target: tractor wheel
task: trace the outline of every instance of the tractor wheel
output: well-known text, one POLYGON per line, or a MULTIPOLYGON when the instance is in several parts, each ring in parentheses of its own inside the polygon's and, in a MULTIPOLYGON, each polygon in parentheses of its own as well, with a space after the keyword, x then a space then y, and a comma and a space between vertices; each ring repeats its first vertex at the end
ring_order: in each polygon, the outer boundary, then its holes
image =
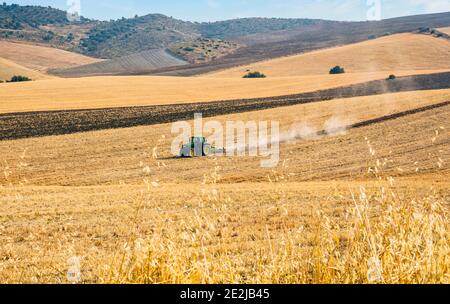
POLYGON ((188 150, 182 149, 180 152, 181 158, 189 158, 193 157, 193 153, 192 150, 186 151, 188 150))

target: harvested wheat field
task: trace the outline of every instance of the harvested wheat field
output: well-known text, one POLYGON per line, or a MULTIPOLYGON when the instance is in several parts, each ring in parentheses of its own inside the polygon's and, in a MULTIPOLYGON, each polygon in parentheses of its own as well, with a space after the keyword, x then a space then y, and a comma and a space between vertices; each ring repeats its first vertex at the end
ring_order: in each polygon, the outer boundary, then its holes
MULTIPOLYGON (((52 77, 25 67, 3 58, 0 58, 0 80, 5 81, 10 80, 13 76, 18 75, 25 76, 33 80, 38 80, 54 78, 52 77)), ((3 105, 3 98, 0 99, 3 105)), ((0 89, 1 91, 1 86, 0 89)))
POLYGON ((347 73, 361 73, 385 71, 389 73, 397 74, 401 71, 415 70, 450 69, 450 41, 435 38, 431 36, 407 33, 394 35, 349 45, 316 51, 304 54, 275 59, 209 74, 210 77, 241 77, 249 71, 259 71, 270 77, 279 77, 328 74, 331 68, 337 65, 344 67, 347 73))
MULTIPOLYGON (((121 181, 140 182, 143 173, 138 164, 144 160, 149 148, 155 146, 163 135, 168 139, 175 137, 171 133, 171 123, 152 126, 109 130, 68 135, 0 142, 0 155, 9 164, 14 164, 25 149, 30 166, 26 168, 26 178, 31 184, 53 186, 64 185, 79 186, 117 183, 121 181)), ((450 101, 450 90, 420 91, 332 100, 316 103, 215 117, 210 119, 222 121, 254 120, 261 121, 280 121, 280 128, 285 141, 284 150, 288 149, 294 151, 299 144, 299 152, 294 157, 295 162, 300 163, 307 161, 308 165, 314 159, 319 162, 337 162, 336 155, 342 162, 340 168, 323 166, 324 172, 317 167, 298 165, 296 169, 299 173, 296 179, 301 181, 317 178, 333 179, 336 175, 335 169, 346 173, 345 177, 350 177, 357 167, 365 167, 365 147, 362 141, 362 158, 358 159, 350 140, 347 144, 348 150, 344 150, 344 145, 337 151, 332 145, 339 145, 342 139, 338 137, 322 138, 318 136, 321 141, 299 141, 293 145, 288 143, 304 136, 315 139, 314 133, 327 128, 327 123, 333 122, 339 128, 338 133, 346 126, 392 114, 450 101), (324 142, 332 146, 324 148, 324 142), (362 161, 358 166, 353 161, 362 161), (325 155, 317 152, 322 150, 325 155)), ((180 161, 171 157, 170 150, 171 140, 167 140, 158 150, 162 158, 169 158, 165 161, 171 165, 171 170, 156 168, 160 180, 166 182, 184 182, 187 178, 200 182, 213 163, 214 159, 200 159, 197 167, 192 165, 198 160, 180 161)), ((220 158, 219 163, 225 172, 230 173, 225 179, 235 182, 243 179, 252 181, 265 179, 267 172, 259 169, 259 159, 246 158, 235 164, 235 158, 220 158), (238 180, 232 180, 234 175, 238 180)), ((401 135, 408 141, 407 131, 392 129, 393 141, 396 136, 401 135)), ((428 141, 428 132, 432 125, 423 130, 424 142, 428 141)), ((406 156, 404 164, 409 164, 410 158, 406 156)), ((408 144, 423 144, 417 140, 408 144)), ((354 130, 350 132, 350 138, 354 138, 354 130)), ((425 158, 428 150, 422 149, 425 158)), ((441 122, 437 117, 433 121, 441 122)), ((442 119, 442 124, 448 123, 442 119)), ((398 144, 402 144, 399 137, 398 144)), ((358 175, 364 171, 357 171, 358 175)))
POLYGON ((4 41, 0 41, 0 57, 7 59, 33 70, 39 71, 45 73, 50 69, 61 68, 69 68, 81 65, 89 64, 101 61, 103 61, 98 59, 58 49, 54 48, 15 42, 4 41))
MULTIPOLYGON (((180 77, 132 76, 91 77, 85 78, 63 79, 58 78, 44 81, 23 83, 0 84, 0 113, 80 109, 88 109, 185 103, 265 97, 287 95, 339 87, 359 83, 387 78, 389 72, 376 72, 374 73, 361 73, 337 75, 323 75, 251 79, 231 78, 227 79, 204 77, 194 77, 190 78, 180 77)), ((398 71, 397 76, 438 73, 448 71, 444 70, 416 71, 398 71)))
POLYGON ((75 255, 82 256, 82 282, 148 283, 368 283, 371 261, 384 265, 378 283, 449 283, 448 229, 450 125, 448 121, 450 105, 354 129, 337 128, 327 136, 315 136, 314 130, 322 130, 331 122, 340 126, 449 100, 449 89, 354 98, 217 117, 217 121, 234 120, 280 120, 284 140, 281 146, 281 163, 274 169, 259 168, 260 158, 242 157, 175 159, 169 154, 171 133, 169 124, 145 127, 0 142, 2 159, 0 232, 1 282, 66 282, 67 259, 75 255))

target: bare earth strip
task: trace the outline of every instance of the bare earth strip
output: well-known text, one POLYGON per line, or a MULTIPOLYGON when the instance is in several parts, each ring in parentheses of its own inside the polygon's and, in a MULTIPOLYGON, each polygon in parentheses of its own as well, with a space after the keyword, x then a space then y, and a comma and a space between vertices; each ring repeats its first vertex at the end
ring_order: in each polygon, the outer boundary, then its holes
POLYGON ((323 101, 339 98, 383 94, 391 92, 401 92, 419 90, 436 90, 449 88, 450 73, 427 75, 399 78, 394 81, 390 80, 376 81, 345 87, 295 95, 261 99, 245 99, 229 101, 221 101, 206 103, 201 103, 139 107, 115 108, 91 110, 58 111, 0 114, 0 140, 52 135, 59 135, 105 129, 121 128, 145 125, 151 125, 191 119, 195 113, 203 113, 205 117, 216 116, 226 114, 237 113, 323 101))

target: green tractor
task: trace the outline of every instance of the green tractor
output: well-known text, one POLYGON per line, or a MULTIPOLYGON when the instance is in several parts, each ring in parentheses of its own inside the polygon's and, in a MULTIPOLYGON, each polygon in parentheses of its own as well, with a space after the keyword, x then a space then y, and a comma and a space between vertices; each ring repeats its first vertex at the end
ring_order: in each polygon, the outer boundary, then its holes
POLYGON ((180 157, 201 157, 220 154, 222 155, 225 154, 225 149, 218 149, 214 147, 208 143, 205 137, 191 137, 189 144, 183 144, 180 153, 180 157))

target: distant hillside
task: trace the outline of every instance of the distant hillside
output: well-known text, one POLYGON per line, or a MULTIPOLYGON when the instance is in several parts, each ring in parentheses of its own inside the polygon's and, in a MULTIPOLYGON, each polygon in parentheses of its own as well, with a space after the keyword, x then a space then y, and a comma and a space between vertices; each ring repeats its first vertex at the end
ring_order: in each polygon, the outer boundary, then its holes
POLYGON ((100 58, 116 58, 151 49, 157 49, 169 47, 174 44, 192 41, 201 37, 209 39, 232 39, 248 35, 266 33, 283 30, 292 30, 320 24, 334 24, 335 22, 319 20, 303 19, 257 18, 247 18, 207 23, 196 23, 179 20, 159 14, 152 14, 103 22, 81 18, 80 22, 70 23, 67 19, 64 11, 47 7, 35 6, 3 5, 0 11, 0 39, 17 40, 49 45, 67 50, 74 51, 100 58))
POLYGON ((178 58, 165 49, 156 49, 137 53, 130 55, 118 58, 107 60, 101 62, 65 69, 56 69, 49 71, 54 75, 66 77, 75 77, 86 76, 105 75, 130 74, 142 74, 149 73, 153 70, 171 66, 179 66, 188 64, 188 62, 178 58))
POLYGON ((0 6, 0 28, 6 29, 19 30, 29 27, 33 28, 37 28, 42 25, 55 24, 66 24, 69 22, 64 11, 48 7, 34 6, 20 6, 15 4, 9 5, 4 4, 0 6))
POLYGON ((233 40, 246 46, 229 55, 208 63, 192 65, 155 71, 154 74, 163 75, 189 76, 201 74, 237 66, 250 64, 258 61, 308 52, 315 50, 360 42, 398 33, 414 32, 423 27, 436 28, 450 26, 450 12, 446 13, 421 15, 366 22, 348 22, 322 23, 306 26, 296 30, 287 30, 256 34, 238 37, 233 40))
POLYGON ((174 43, 192 40, 200 36, 197 30, 197 25, 190 22, 186 22, 158 14, 152 14, 147 16, 132 18, 100 23, 89 31, 86 38, 81 40, 80 47, 83 53, 104 58, 112 58, 126 55, 144 50, 162 48, 174 43))
POLYGON ((274 31, 298 29, 302 27, 320 24, 332 24, 336 22, 318 20, 300 19, 256 18, 247 18, 208 23, 198 23, 186 22, 162 15, 158 14, 152 14, 141 17, 137 17, 129 19, 123 18, 115 21, 103 22, 92 28, 88 34, 88 37, 82 40, 80 45, 83 52, 90 55, 105 58, 112 58, 144 50, 145 49, 166 47, 176 43, 188 42, 200 37, 216 39, 229 39, 257 33, 265 33, 274 31))
POLYGON ((0 57, 13 61, 18 64, 37 71, 46 73, 49 69, 62 68, 68 68, 84 64, 88 64, 100 61, 101 60, 55 48, 5 41, 0 41, 0 57))
POLYGON ((8 5, 3 4, 0 8, 0 40, 23 41, 67 50, 98 58, 110 59, 128 56, 151 50, 170 49, 194 64, 173 67, 162 64, 162 68, 154 72, 165 75, 192 75, 278 57, 302 53, 318 49, 359 42, 397 33, 413 32, 421 28, 444 28, 450 26, 450 13, 433 14, 396 18, 382 21, 362 22, 343 22, 307 19, 255 18, 246 18, 207 23, 190 22, 179 20, 159 14, 150 14, 145 16, 108 21, 98 21, 81 18, 80 22, 72 23, 67 20, 66 12, 48 7, 8 5), (223 46, 217 46, 222 50, 213 54, 215 49, 194 56, 190 51, 199 39, 224 40, 223 46), (180 47, 187 48, 185 53, 180 47))
POLYGON ((50 7, 34 6, 20 6, 15 4, 9 5, 4 4, 0 6, 0 40, 22 41, 51 46, 67 50, 73 50, 78 51, 78 43, 80 39, 89 28, 97 23, 95 21, 80 17, 80 22, 69 22, 66 11, 59 10, 50 7))
POLYGON ((171 52, 184 59, 191 63, 202 63, 211 61, 225 56, 234 52, 242 46, 234 42, 226 41, 219 39, 199 38, 192 41, 175 44, 170 47, 171 52))
POLYGON ((333 24, 338 22, 309 19, 294 19, 272 18, 240 18, 242 19, 237 19, 208 23, 201 23, 198 27, 202 36, 209 38, 229 39, 254 34, 262 34, 277 31, 298 29, 304 27, 322 24, 333 24))

